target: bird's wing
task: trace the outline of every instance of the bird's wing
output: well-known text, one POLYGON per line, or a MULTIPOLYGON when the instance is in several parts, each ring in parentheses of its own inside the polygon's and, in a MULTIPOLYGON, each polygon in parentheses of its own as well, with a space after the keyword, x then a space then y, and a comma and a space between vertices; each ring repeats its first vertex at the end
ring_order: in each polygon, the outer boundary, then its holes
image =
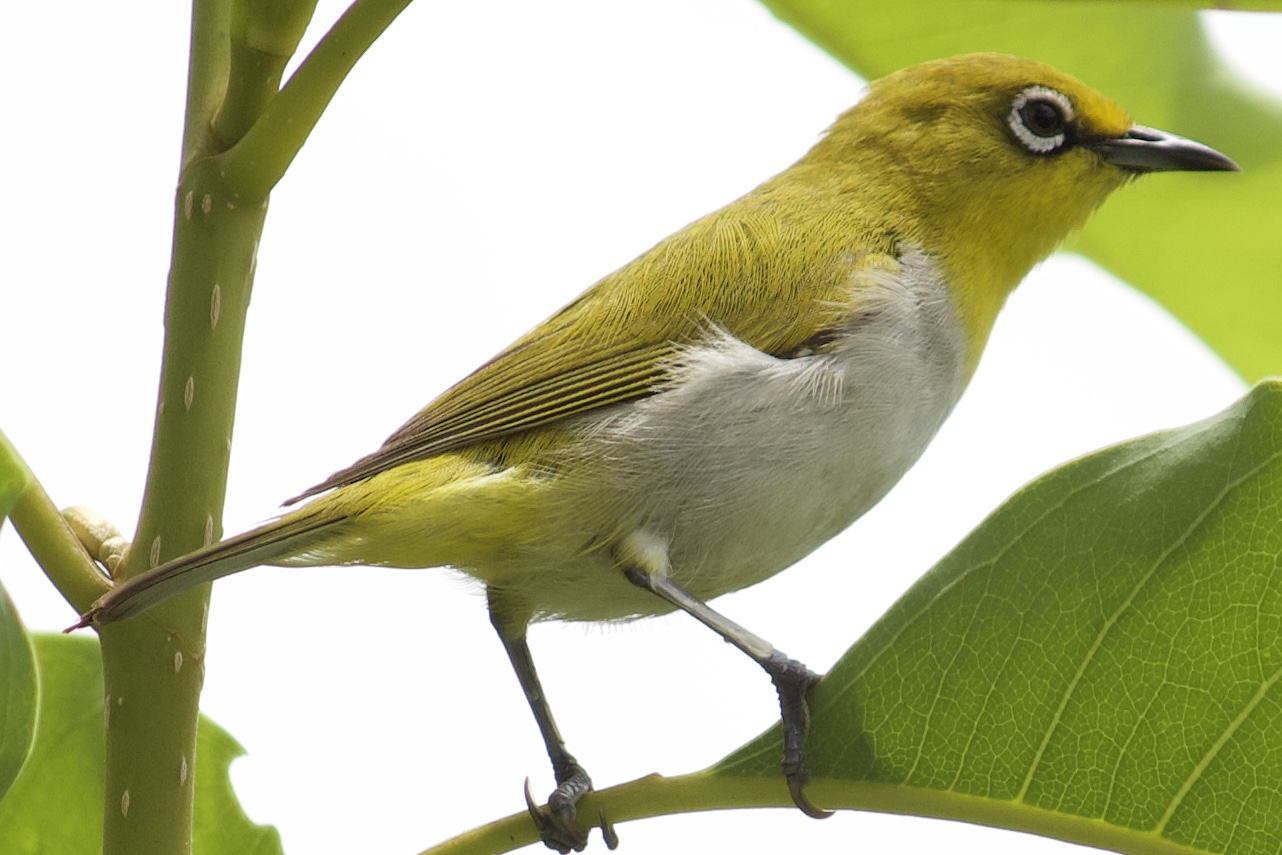
POLYGON ((767 353, 782 357, 798 356, 822 345, 851 318, 851 280, 854 270, 869 263, 885 264, 887 246, 852 247, 844 234, 835 244, 816 235, 814 229, 840 228, 840 223, 788 221, 772 211, 770 205, 749 197, 684 229, 599 283, 428 405, 390 437, 379 450, 316 485, 288 503, 355 482, 404 463, 542 427, 563 419, 656 393, 679 361, 682 347, 705 339, 717 328, 767 353), (812 247, 826 247, 826 257, 816 257, 812 247))

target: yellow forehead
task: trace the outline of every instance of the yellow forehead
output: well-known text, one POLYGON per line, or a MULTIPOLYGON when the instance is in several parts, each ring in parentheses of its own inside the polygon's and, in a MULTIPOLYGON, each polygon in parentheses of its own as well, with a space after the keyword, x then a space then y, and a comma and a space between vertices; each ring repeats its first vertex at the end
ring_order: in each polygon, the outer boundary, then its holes
POLYGON ((1112 100, 1071 76, 1039 62, 1001 54, 970 54, 928 62, 896 72, 872 83, 868 97, 869 106, 916 114, 921 118, 969 108, 994 116, 1004 116, 1016 96, 1030 87, 1041 86, 1052 89, 1067 97, 1073 107, 1078 127, 1083 136, 1109 138, 1123 135, 1133 124, 1128 114, 1112 100))

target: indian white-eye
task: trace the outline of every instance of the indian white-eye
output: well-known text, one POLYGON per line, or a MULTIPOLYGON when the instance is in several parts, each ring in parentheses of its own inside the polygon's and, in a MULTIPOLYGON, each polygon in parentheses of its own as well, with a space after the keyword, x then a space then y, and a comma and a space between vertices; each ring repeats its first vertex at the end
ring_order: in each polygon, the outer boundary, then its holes
POLYGON ((882 78, 800 161, 736 201, 684 228, 604 279, 424 408, 374 452, 290 501, 310 500, 272 522, 129 579, 99 600, 81 623, 104 624, 131 616, 184 589, 257 565, 366 564, 457 568, 484 583, 492 618, 534 710, 559 782, 545 809, 529 808, 546 844, 564 852, 585 846, 574 805, 592 783, 562 742, 539 685, 525 637, 529 622, 549 619, 609 621, 684 609, 763 665, 779 689, 784 723, 784 773, 795 803, 820 817, 805 795, 806 693, 818 676, 705 605, 705 601, 774 576, 850 525, 883 497, 922 453, 965 389, 1010 290, 1115 190, 1145 171, 1237 169, 1230 159, 1199 143, 1136 125, 1119 106, 1076 80, 1037 62, 983 53, 928 62, 882 78))

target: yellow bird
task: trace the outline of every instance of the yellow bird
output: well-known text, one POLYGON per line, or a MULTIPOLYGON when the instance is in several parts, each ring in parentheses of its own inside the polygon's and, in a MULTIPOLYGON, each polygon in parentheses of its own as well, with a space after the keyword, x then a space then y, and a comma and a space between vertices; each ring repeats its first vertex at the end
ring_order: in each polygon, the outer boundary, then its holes
POLYGON ((1066 74, 1025 59, 983 53, 928 62, 879 79, 800 161, 736 201, 682 229, 602 280, 423 409, 371 454, 288 502, 306 502, 272 522, 129 579, 99 600, 80 625, 125 619, 184 589, 254 566, 352 564, 457 568, 484 583, 491 617, 541 728, 558 784, 544 809, 527 802, 544 841, 557 851, 582 850, 587 840, 574 807, 592 783, 561 739, 539 684, 526 641, 527 624, 540 620, 610 621, 683 610, 744 651, 769 673, 780 695, 784 732, 783 772, 795 803, 810 815, 824 816, 805 796, 806 694, 819 676, 706 605, 706 601, 772 577, 847 527, 879 501, 919 457, 967 387, 1003 301, 1022 278, 1117 189, 1145 171, 1238 169, 1231 160, 1202 144, 1134 124, 1119 106, 1066 74))

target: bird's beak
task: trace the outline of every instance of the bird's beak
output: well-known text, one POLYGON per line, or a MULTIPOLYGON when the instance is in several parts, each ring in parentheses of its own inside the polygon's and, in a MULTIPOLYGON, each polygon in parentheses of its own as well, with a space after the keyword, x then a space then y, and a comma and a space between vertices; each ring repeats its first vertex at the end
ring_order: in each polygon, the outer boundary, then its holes
POLYGON ((1098 153, 1104 161, 1120 168, 1142 173, 1158 171, 1240 171, 1240 167, 1233 161, 1216 150, 1195 141, 1159 130, 1136 125, 1132 127, 1123 137, 1086 144, 1085 147, 1098 153))

